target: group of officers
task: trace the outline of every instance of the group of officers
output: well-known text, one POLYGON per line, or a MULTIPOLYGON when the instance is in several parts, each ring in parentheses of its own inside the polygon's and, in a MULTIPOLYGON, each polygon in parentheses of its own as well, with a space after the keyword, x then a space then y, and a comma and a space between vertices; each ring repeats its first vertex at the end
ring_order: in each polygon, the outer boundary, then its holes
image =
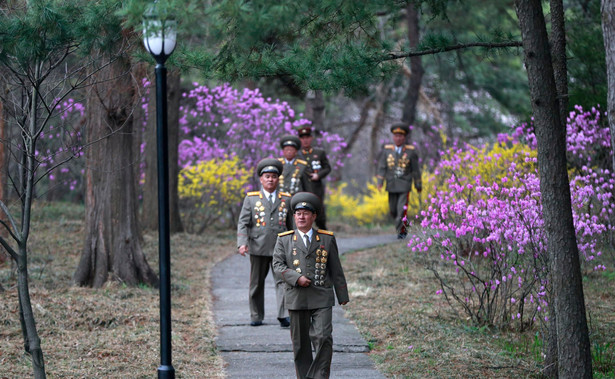
MULTIPOLYGON (((282 158, 263 158, 255 168, 261 184, 260 190, 247 193, 238 219, 237 232, 238 253, 250 257, 249 302, 251 326, 263 326, 265 297, 264 295, 265 279, 270 269, 274 276, 277 305, 277 318, 281 327, 290 329, 297 378, 329 378, 333 350, 332 327, 332 310, 336 297, 340 305, 348 304, 349 298, 346 281, 339 257, 337 244, 333 233, 326 229, 326 216, 323 202, 325 191, 323 179, 330 173, 331 168, 325 152, 312 146, 313 137, 311 128, 305 127, 298 130, 298 136, 286 135, 281 138, 282 158)), ((396 124, 391 127, 394 145, 385 145, 378 164, 378 182, 380 187, 386 179, 391 215, 397 219, 403 217, 410 187, 401 183, 410 180, 420 192, 421 184, 417 157, 413 146, 405 144, 409 129, 408 125, 396 124)), ((403 222, 397 226, 398 237, 406 235, 403 222)))

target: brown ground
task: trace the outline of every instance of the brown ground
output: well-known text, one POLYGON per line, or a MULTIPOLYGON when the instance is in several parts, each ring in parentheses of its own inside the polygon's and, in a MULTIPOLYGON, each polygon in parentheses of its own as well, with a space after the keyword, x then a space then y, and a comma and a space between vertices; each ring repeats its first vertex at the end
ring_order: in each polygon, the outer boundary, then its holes
MULTIPOLYGON (((160 363, 159 298, 157 289, 146 287, 128 287, 119 283, 110 283, 102 289, 79 288, 71 285, 70 279, 76 267, 83 242, 83 227, 80 221, 51 220, 34 223, 30 257, 31 289, 32 302, 45 357, 46 371, 49 378, 155 378, 160 363)), ((222 360, 216 353, 213 339, 215 331, 212 317, 209 277, 211 266, 234 251, 235 240, 226 233, 214 233, 201 236, 182 234, 172 236, 172 353, 173 365, 179 378, 205 378, 222 376, 222 360)), ((0 295, 0 378, 23 378, 32 376, 30 358, 24 354, 18 312, 16 280, 9 262, 0 266, 0 284, 6 289, 0 295)), ((156 236, 146 235, 143 248, 151 266, 158 272, 158 245, 156 236)))
MULTIPOLYGON (((351 302, 346 308, 373 350, 371 354, 379 369, 389 377, 402 378, 482 377, 487 378, 536 377, 539 372, 540 351, 535 342, 536 330, 520 335, 475 327, 455 317, 447 304, 436 293, 436 282, 426 267, 426 258, 412 254, 400 244, 344 255, 343 262, 351 292, 351 302)), ((31 292, 38 329, 42 339, 48 378, 154 378, 159 362, 158 290, 146 287, 128 287, 115 282, 97 290, 73 287, 69 281, 77 263, 83 241, 82 211, 76 210, 72 216, 60 216, 42 207, 34 211, 43 215, 34 223, 30 258, 31 292)), ((172 236, 173 365, 179 378, 206 378, 223 376, 223 363, 213 344, 214 330, 209 283, 210 271, 215 263, 234 252, 235 236, 231 229, 198 236, 183 234, 172 236)), ((592 274, 587 277, 585 288, 591 325, 596 377, 613 377, 615 322, 615 275, 611 274, 592 274)), ((0 263, 0 378, 32 377, 30 358, 24 354, 18 315, 16 280, 10 262, 0 263)), ((158 245, 154 235, 146 235, 143 247, 150 264, 157 271, 158 245)), ((341 230, 343 236, 355 233, 368 234, 374 231, 341 230)))
MULTIPOLYGON (((435 295, 439 288, 433 274, 427 270, 430 258, 423 254, 413 253, 401 243, 351 254, 344 257, 344 265, 351 292, 351 301, 346 309, 372 348, 371 356, 379 369, 389 377, 402 378, 540 378, 541 340, 538 328, 522 333, 495 330, 485 327, 479 328, 471 325, 464 315, 457 316, 441 295, 435 295)), ((611 273, 591 273, 585 277, 585 294, 590 324, 593 359, 594 378, 615 377, 615 282, 615 275, 611 273)))

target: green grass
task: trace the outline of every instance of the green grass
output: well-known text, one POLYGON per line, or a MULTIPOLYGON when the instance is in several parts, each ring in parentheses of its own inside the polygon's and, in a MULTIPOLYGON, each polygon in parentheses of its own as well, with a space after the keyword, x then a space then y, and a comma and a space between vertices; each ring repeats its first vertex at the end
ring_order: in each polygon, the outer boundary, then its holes
POLYGON ((591 346, 592 356, 592 365, 595 378, 615 378, 615 345, 612 340, 608 342, 600 342, 594 341, 591 346))
POLYGON ((78 204, 67 202, 35 202, 33 206, 32 215, 32 221, 41 222, 50 221, 54 221, 62 223, 72 223, 76 221, 82 222, 85 216, 85 210, 83 204, 78 204))

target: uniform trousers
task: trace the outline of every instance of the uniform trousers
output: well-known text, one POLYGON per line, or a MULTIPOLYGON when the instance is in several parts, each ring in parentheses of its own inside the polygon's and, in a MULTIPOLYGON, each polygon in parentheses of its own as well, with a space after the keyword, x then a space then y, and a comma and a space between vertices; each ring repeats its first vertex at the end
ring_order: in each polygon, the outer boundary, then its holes
POLYGON ((288 314, 284 306, 284 300, 285 284, 281 276, 275 273, 272 266, 273 257, 269 256, 264 256, 250 255, 250 265, 251 263, 250 274, 249 303, 251 317, 251 321, 263 321, 265 312, 265 280, 268 273, 271 270, 275 283, 277 306, 277 318, 286 318, 288 314))
POLYGON ((395 224, 397 233, 406 233, 405 225, 402 219, 406 215, 406 211, 403 207, 407 207, 408 199, 409 192, 390 192, 388 193, 390 216, 395 220, 395 224))
POLYGON ((289 310, 290 318, 290 330, 293 347, 294 359, 296 374, 298 379, 311 378, 318 379, 329 378, 333 349, 332 326, 332 307, 327 307, 311 310, 289 310), (312 345, 314 349, 315 355, 312 355, 312 345))

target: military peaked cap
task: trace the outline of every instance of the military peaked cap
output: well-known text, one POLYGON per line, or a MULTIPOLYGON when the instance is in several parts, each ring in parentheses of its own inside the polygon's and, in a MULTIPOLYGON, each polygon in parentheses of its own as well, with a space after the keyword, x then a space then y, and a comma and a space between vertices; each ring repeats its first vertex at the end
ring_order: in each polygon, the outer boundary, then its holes
POLYGON ((279 160, 272 158, 265 158, 258 163, 256 173, 257 171, 258 176, 262 176, 265 173, 275 173, 279 175, 283 172, 283 165, 279 160))
POLYGON ((313 193, 307 192, 297 192, 291 199, 291 208, 294 214, 295 210, 305 209, 309 210, 314 213, 318 213, 321 205, 321 201, 319 197, 313 193))
POLYGON ((303 127, 299 129, 298 128, 298 133, 299 137, 306 136, 311 136, 312 132, 312 131, 311 127, 303 127))
POLYGON ((410 130, 408 125, 404 123, 395 123, 397 124, 393 124, 390 129, 393 134, 398 133, 402 134, 407 135, 409 134, 410 130))
POLYGON ((280 145, 282 149, 287 146, 292 146, 299 150, 301 143, 300 139, 296 136, 292 135, 286 135, 282 137, 280 141, 280 145))

